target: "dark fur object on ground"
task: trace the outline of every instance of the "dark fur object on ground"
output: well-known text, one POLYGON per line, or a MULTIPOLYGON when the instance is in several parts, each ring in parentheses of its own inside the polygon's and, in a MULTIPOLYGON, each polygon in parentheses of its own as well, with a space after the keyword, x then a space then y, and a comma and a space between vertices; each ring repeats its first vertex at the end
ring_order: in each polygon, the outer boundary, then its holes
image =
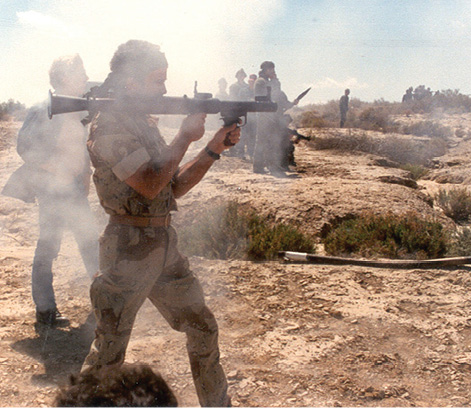
POLYGON ((92 368, 70 378, 70 384, 59 391, 55 401, 55 406, 66 407, 112 407, 171 407, 178 406, 176 397, 160 374, 154 373, 148 365, 125 365, 118 369, 96 369, 92 368))

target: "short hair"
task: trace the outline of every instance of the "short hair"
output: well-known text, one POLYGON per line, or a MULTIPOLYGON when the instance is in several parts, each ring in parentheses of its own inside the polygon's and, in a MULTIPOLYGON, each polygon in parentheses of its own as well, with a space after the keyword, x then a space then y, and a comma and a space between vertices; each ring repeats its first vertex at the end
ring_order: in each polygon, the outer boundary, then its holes
POLYGON ((160 374, 154 372, 149 366, 145 365, 124 365, 117 369, 104 368, 98 369, 93 367, 88 369, 76 376, 72 375, 69 380, 70 384, 66 387, 61 388, 55 399, 55 406, 62 407, 105 407, 174 407, 178 406, 176 397, 160 374))
POLYGON ((260 67, 262 71, 263 70, 264 70, 272 68, 273 69, 275 68, 275 64, 271 61, 265 61, 263 62, 262 63, 260 67))
POLYGON ((63 56, 58 58, 54 60, 49 71, 49 78, 51 86, 55 89, 63 85, 65 80, 71 72, 81 68, 83 69, 83 63, 82 59, 79 54, 75 54, 70 56, 63 56))
POLYGON ((149 73, 155 70, 169 67, 164 53, 161 51, 159 46, 143 40, 129 40, 129 41, 119 46, 111 59, 110 66, 111 71, 117 76, 126 77, 133 77, 137 79, 142 79, 149 73))

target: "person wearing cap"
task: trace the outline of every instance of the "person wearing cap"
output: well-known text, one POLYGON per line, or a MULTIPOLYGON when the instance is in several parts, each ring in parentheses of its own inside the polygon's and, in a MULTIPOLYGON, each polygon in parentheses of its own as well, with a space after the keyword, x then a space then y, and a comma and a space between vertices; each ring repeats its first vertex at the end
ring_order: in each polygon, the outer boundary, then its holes
MULTIPOLYGON (((248 84, 244 81, 247 75, 242 67, 236 72, 235 76, 237 80, 229 86, 229 100, 233 101, 237 101, 241 100, 240 95, 241 91, 248 88, 248 84)), ((241 141, 235 146, 230 149, 226 152, 227 156, 245 158, 245 144, 243 135, 244 131, 241 134, 241 141)))
MULTIPOLYGON (((91 287, 90 295, 97 322, 95 338, 81 370, 91 367, 112 369, 122 365, 137 313, 146 299, 150 300, 174 330, 186 333, 188 357, 200 406, 230 406, 230 399, 227 393, 227 380, 221 364, 218 342, 218 326, 214 316, 205 303, 203 291, 198 279, 190 269, 188 259, 180 254, 177 248, 177 234, 171 223, 171 212, 177 210, 176 199, 183 196, 201 180, 212 165, 228 147, 225 143, 236 144, 240 137, 240 131, 236 124, 220 128, 197 155, 181 166, 182 161, 190 145, 204 136, 206 114, 202 113, 186 116, 173 140, 167 145, 151 116, 137 110, 117 110, 98 112, 93 119, 87 144, 94 170, 93 178, 101 204, 110 216, 109 222, 100 240, 100 270, 91 287)), ((112 90, 115 99, 126 98, 153 98, 165 95, 168 63, 159 46, 145 41, 131 40, 119 46, 110 63, 111 71, 98 93, 103 95, 112 90)))
POLYGON ((242 89, 247 88, 248 88, 248 84, 244 81, 247 76, 246 72, 241 68, 236 72, 235 76, 237 80, 229 87, 229 96, 231 100, 240 100, 240 93, 242 89))

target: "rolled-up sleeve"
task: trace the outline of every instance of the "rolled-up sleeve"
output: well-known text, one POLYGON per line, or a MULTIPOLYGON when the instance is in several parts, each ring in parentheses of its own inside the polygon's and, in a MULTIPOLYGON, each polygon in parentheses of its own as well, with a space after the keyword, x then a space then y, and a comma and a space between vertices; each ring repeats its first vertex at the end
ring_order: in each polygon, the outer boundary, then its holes
POLYGON ((147 151, 142 147, 126 156, 112 168, 113 173, 122 181, 126 180, 128 178, 134 174, 139 168, 150 160, 150 157, 147 151))
POLYGON ((151 157, 146 149, 140 142, 137 137, 129 133, 122 133, 118 134, 113 134, 101 135, 95 139, 89 148, 91 155, 95 157, 98 161, 104 163, 111 168, 117 178, 123 181, 135 174, 140 167, 150 161, 151 157))

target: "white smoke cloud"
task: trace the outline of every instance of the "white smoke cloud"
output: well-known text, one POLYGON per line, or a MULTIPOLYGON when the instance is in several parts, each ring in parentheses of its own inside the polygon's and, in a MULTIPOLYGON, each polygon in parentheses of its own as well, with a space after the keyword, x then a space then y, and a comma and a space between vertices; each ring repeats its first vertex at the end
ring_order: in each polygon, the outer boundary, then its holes
POLYGON ((0 82, 6 83, 0 98, 12 97, 28 104, 44 99, 49 88, 47 72, 52 60, 62 55, 81 54, 89 77, 96 81, 103 81, 109 70, 109 62, 118 45, 130 39, 140 39, 159 44, 167 56, 170 65, 168 83, 169 95, 192 94, 194 80, 198 80, 200 91, 214 92, 217 88, 217 80, 224 75, 231 84, 236 71, 243 66, 250 70, 250 64, 257 66, 261 63, 251 47, 251 38, 259 38, 258 45, 263 41, 260 35, 264 26, 282 12, 284 2, 280 0, 241 0, 236 2, 221 0, 138 0, 131 2, 124 0, 84 0, 77 2, 62 0, 51 2, 49 8, 44 8, 40 0, 30 1, 31 10, 17 13, 18 20, 10 55, 0 73, 0 82))

